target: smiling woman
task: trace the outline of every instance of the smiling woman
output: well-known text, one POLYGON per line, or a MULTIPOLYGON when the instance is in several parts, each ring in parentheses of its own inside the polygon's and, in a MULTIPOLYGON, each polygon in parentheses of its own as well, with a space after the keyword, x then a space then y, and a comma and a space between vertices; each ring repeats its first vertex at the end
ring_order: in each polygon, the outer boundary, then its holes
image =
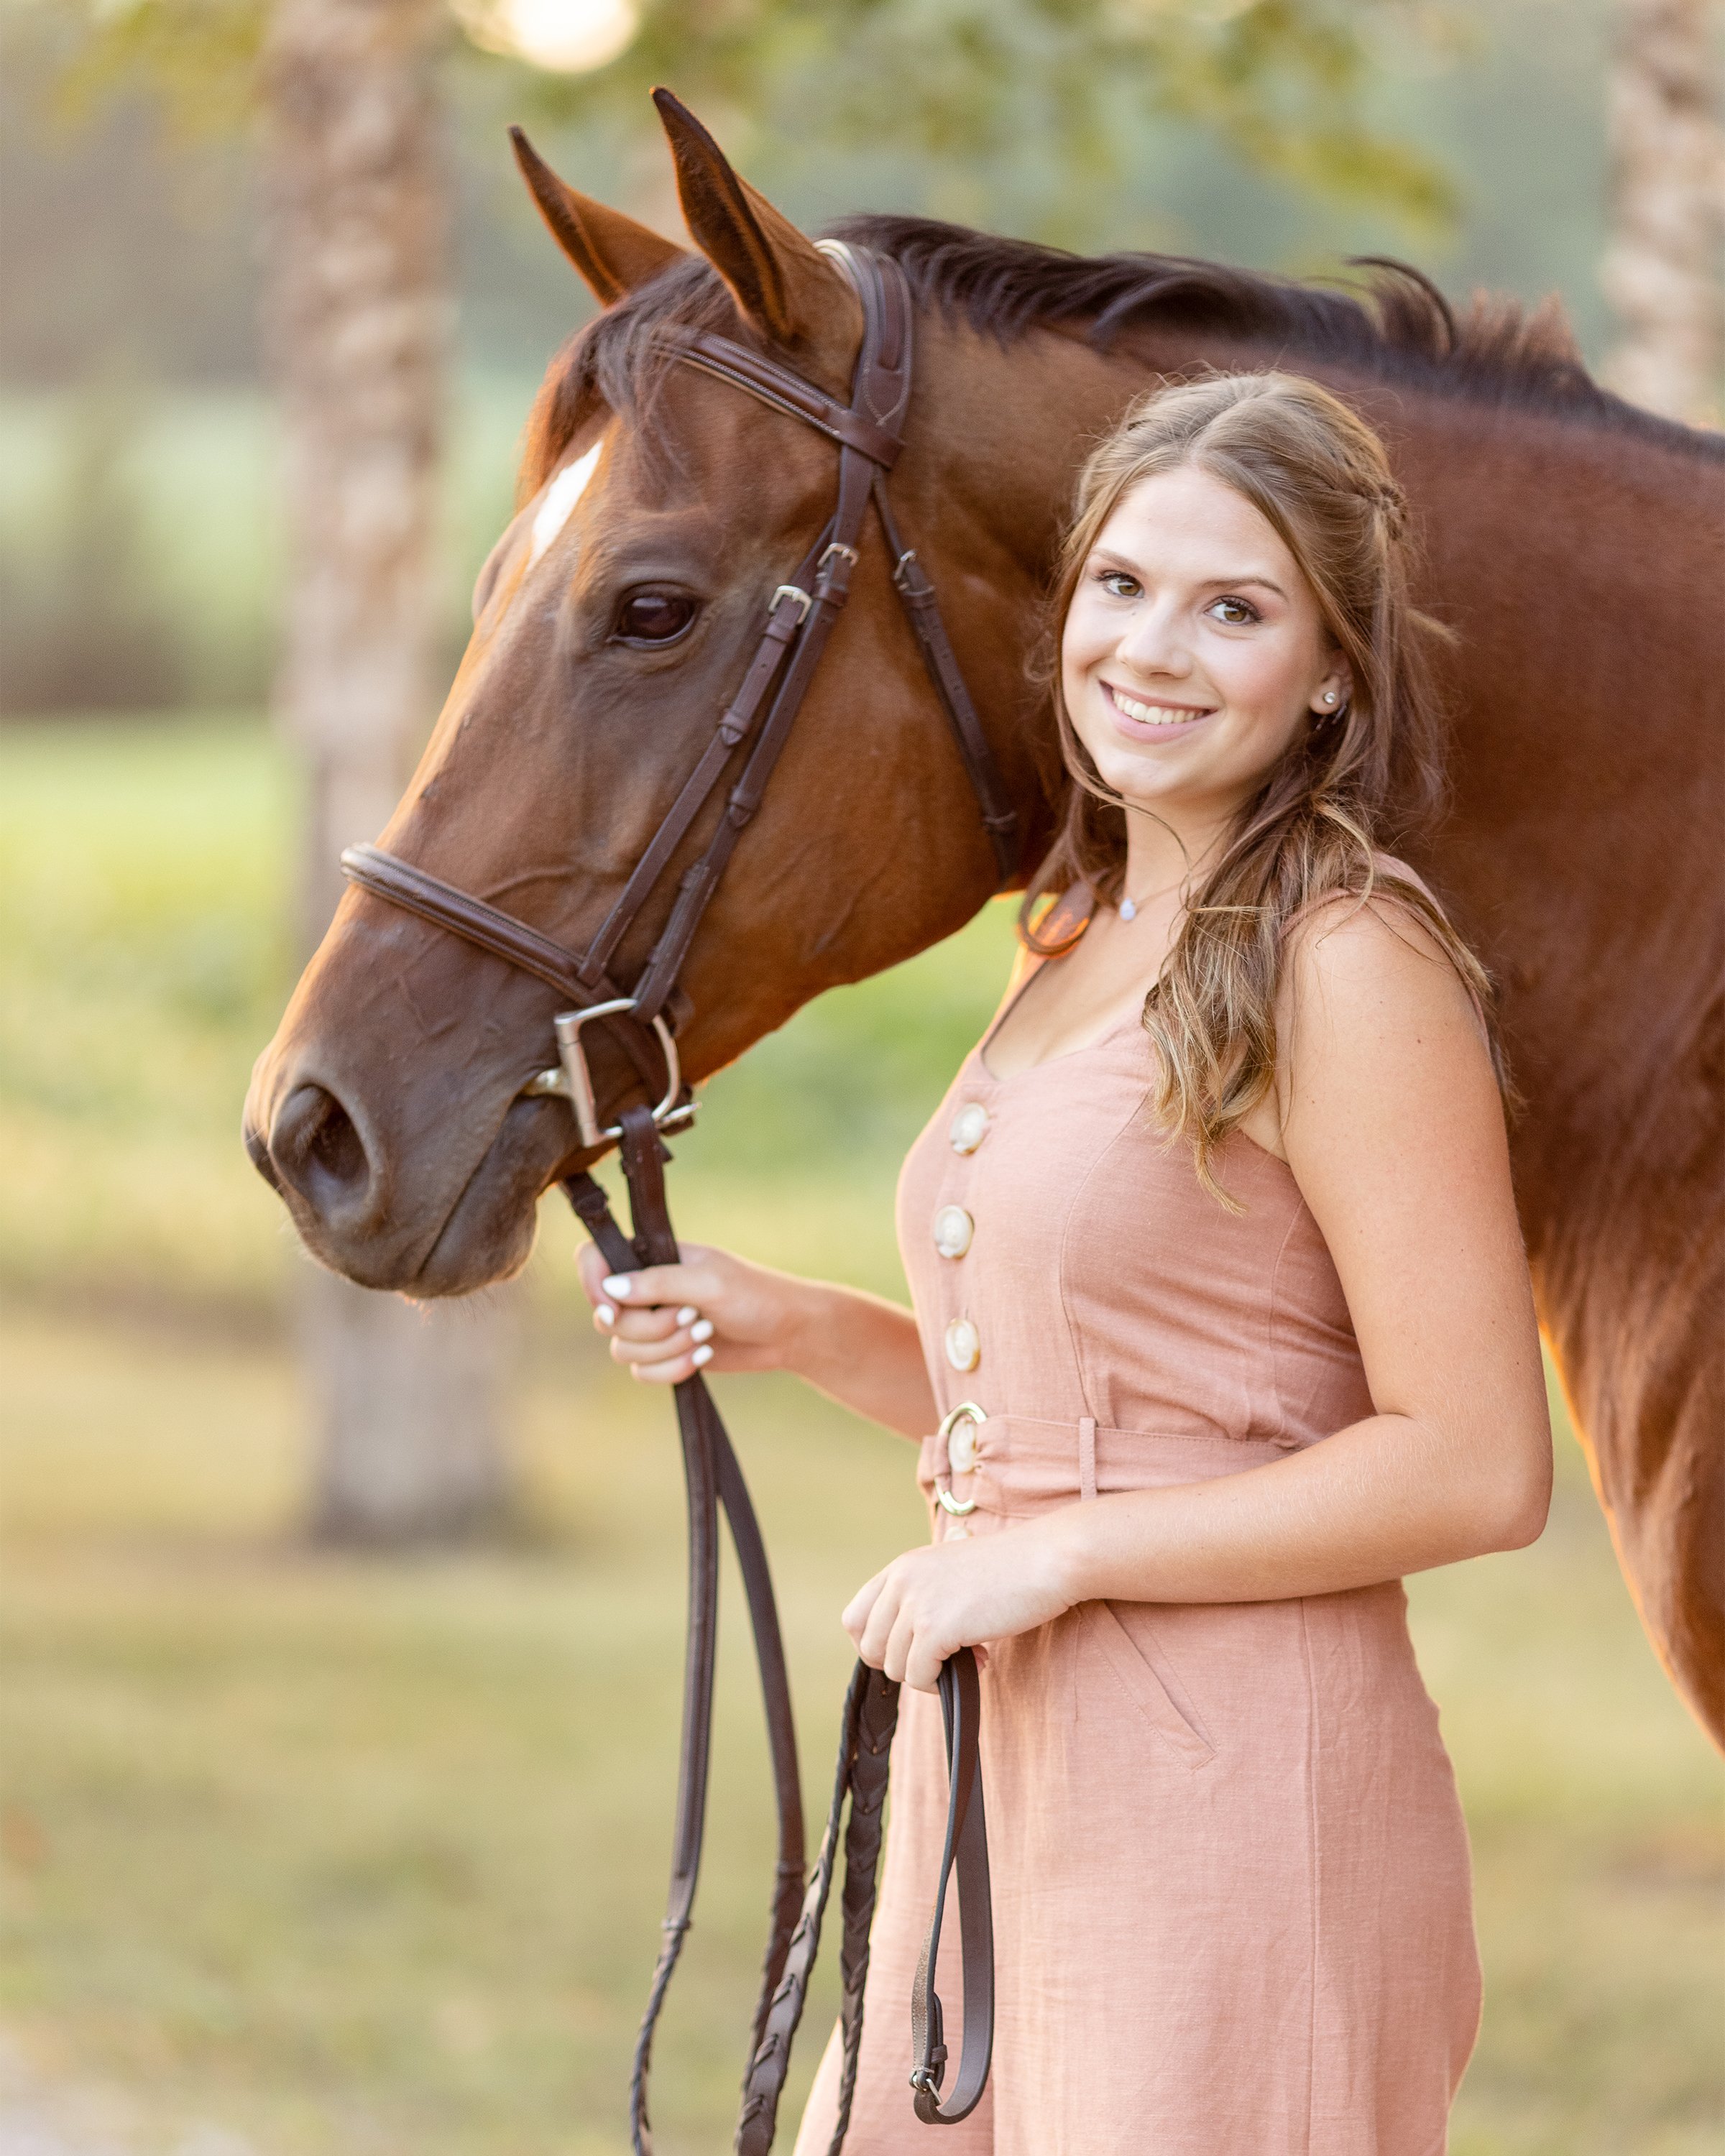
MULTIPOLYGON (((1310 380, 1271 373, 1214 377, 1147 398, 1089 461, 1061 562, 1052 617, 1063 624, 1059 653, 1045 660, 1070 788, 1062 830, 1025 896, 1029 947, 1055 954, 1034 924, 1050 894, 1083 890, 1123 924, 1158 902, 1172 939, 1144 1011, 1158 1049, 1158 1114, 1194 1142, 1200 1178, 1214 1189, 1210 1155, 1236 1125, 1271 1152, 1281 1152, 1274 1104, 1276 996, 1289 926, 1326 897, 1382 891, 1413 917, 1464 983, 1482 1019, 1491 1008, 1489 980, 1421 882, 1383 851, 1430 824, 1442 793, 1439 714, 1425 661, 1440 629, 1409 605, 1405 506, 1377 436, 1346 405, 1310 380)), ((1069 942, 1077 914, 1059 909, 1069 942)))
MULTIPOLYGON (((983 1753, 993 1848, 999 2039, 993 2082, 953 2150, 1179 2148, 1239 2156, 1434 2156, 1476 2030, 1480 1999, 1465 1825, 1406 1630, 1403 1574, 1531 1541, 1544 1521, 1551 1451, 1526 1261, 1516 1221, 1484 975, 1419 877, 1383 849, 1435 795, 1435 711, 1405 593, 1401 506, 1375 435, 1323 388, 1277 374, 1214 377, 1156 394, 1131 413, 1087 467, 1057 587, 1058 658, 1046 662, 1073 792, 1026 907, 1029 968, 905 1163, 899 1236, 916 1314, 705 1250, 627 1277, 583 1257, 598 1327, 639 1377, 783 1367, 922 1442, 919 1475, 935 1533, 861 1586, 845 1614, 862 1658, 907 1686, 893 1757, 894 1810, 847 2148, 876 2156, 902 2146, 903 2043, 893 2010, 917 1967, 923 1896, 946 1831, 936 1673, 962 1647, 987 1654, 983 1753)), ((834 2045, 802 2124, 800 2156, 828 2148, 848 2103, 834 2045)))

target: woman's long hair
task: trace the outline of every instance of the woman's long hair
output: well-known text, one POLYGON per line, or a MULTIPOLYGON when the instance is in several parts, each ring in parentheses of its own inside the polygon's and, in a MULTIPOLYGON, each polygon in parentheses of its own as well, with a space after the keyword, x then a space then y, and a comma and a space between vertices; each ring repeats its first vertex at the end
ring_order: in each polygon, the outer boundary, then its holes
POLYGON ((1409 605, 1406 504, 1377 434, 1341 401, 1312 380, 1271 372, 1216 375, 1153 393, 1141 401, 1086 464, 1054 590, 1045 660, 1070 784, 1060 832, 1024 896, 1020 932, 1031 952, 1047 956, 1070 947, 1075 905, 1047 903, 1087 890, 1108 904, 1122 895, 1127 804, 1104 783, 1072 725, 1061 691, 1059 639, 1072 598, 1101 530, 1124 495, 1149 476, 1187 466, 1207 472, 1253 504, 1283 540, 1316 596, 1326 633, 1350 669, 1353 690, 1343 708, 1305 726, 1240 813, 1186 907, 1175 941, 1144 1004, 1143 1023, 1158 1049, 1155 1106, 1159 1124, 1192 1142, 1200 1181, 1228 1207, 1238 1210, 1212 1172, 1214 1152, 1273 1085, 1276 1051, 1275 1009, 1286 927, 1301 911, 1330 896, 1393 898, 1418 918, 1447 957, 1486 1019, 1500 1086, 1512 1099, 1491 1020, 1492 991, 1486 972, 1424 889, 1375 859, 1430 825, 1443 803, 1442 717, 1428 665, 1428 645, 1445 633, 1409 605))

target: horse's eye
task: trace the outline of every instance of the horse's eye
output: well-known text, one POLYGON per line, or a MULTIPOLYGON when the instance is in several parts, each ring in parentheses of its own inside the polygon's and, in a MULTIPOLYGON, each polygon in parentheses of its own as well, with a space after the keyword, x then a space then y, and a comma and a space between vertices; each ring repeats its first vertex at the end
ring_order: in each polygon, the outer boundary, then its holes
POLYGON ((629 643, 660 644, 677 639, 691 625, 697 611, 696 601, 685 594, 668 591, 644 590, 630 594, 619 607, 614 634, 618 639, 629 643))

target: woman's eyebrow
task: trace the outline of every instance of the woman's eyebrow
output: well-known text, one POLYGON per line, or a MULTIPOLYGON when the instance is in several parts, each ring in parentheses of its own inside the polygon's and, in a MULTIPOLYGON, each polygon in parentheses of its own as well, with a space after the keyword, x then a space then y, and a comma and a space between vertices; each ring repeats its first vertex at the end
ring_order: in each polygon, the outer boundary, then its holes
POLYGON ((1209 579, 1200 588, 1209 589, 1229 589, 1250 585, 1266 589, 1286 600, 1287 597, 1286 591, 1271 578, 1252 572, 1234 578, 1209 579))

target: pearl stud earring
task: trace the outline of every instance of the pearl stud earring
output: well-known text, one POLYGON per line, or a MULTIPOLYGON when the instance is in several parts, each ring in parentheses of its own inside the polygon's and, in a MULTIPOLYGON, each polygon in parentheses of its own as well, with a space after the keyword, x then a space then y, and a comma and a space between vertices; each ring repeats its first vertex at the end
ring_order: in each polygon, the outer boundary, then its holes
POLYGON ((1333 706, 1337 700, 1337 692, 1333 690, 1324 692, 1323 701, 1327 706, 1333 706))

